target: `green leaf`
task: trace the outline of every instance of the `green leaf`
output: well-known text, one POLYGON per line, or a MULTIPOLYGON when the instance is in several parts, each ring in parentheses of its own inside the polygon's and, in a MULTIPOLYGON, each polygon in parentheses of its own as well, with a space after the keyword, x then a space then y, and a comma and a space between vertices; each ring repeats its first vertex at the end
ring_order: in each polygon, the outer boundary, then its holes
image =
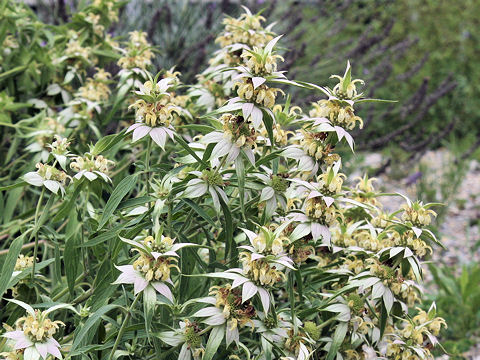
POLYGON ((55 200, 55 194, 51 194, 49 199, 44 207, 42 211, 42 213, 32 233, 33 234, 35 234, 43 225, 47 219, 51 216, 50 209, 52 206, 55 200))
POLYGON ((340 347, 346 335, 348 327, 348 323, 344 322, 340 322, 337 326, 335 332, 333 336, 333 340, 330 347, 326 360, 333 360, 337 354, 338 350, 340 347))
POLYGON ((73 192, 70 197, 67 201, 64 201, 59 210, 55 216, 52 222, 56 222, 61 220, 65 218, 71 211, 74 206, 77 199, 83 187, 84 181, 82 180, 82 181, 77 183, 74 185, 75 187, 73 192))
POLYGON ((205 352, 204 357, 203 355, 203 360, 211 360, 216 353, 224 337, 225 331, 225 326, 223 325, 219 325, 221 326, 216 326, 212 329, 208 340, 206 345, 205 352))
POLYGON ((65 248, 63 260, 64 262, 65 272, 67 280, 68 289, 71 296, 75 295, 74 294, 74 288, 76 277, 77 277, 79 260, 81 258, 81 254, 77 247, 78 241, 78 236, 76 231, 65 241, 65 248))
POLYGON ((220 196, 220 202, 224 216, 224 223, 225 245, 225 259, 227 259, 229 253, 232 254, 233 252, 234 245, 233 234, 233 225, 232 216, 227 204, 226 205, 220 196))
POLYGON ((385 330, 388 318, 388 312, 382 300, 381 305, 380 326, 380 339, 382 338, 385 330))
POLYGON ((22 235, 14 240, 10 246, 7 254, 5 262, 3 263, 2 270, 0 276, 0 300, 4 293, 7 289, 18 257, 21 251, 23 243, 24 236, 22 235))
POLYGON ((0 74, 0 82, 5 80, 10 77, 15 75, 20 72, 24 71, 27 67, 27 65, 21 65, 0 74))
POLYGON ((347 91, 348 86, 351 82, 351 66, 349 60, 347 63, 347 67, 345 73, 343 77, 342 87, 342 91, 345 92, 347 91))
POLYGON ((102 243, 106 243, 109 240, 117 237, 118 236, 118 232, 113 229, 110 230, 102 233, 94 237, 88 241, 82 244, 77 245, 77 247, 85 247, 83 248, 92 247, 102 243))
POLYGON ((23 187, 28 185, 29 184, 24 181, 23 181, 13 184, 1 187, 0 186, 0 191, 6 191, 14 189, 19 187, 23 187))
POLYGON ((181 201, 185 203, 190 207, 201 217, 205 220, 212 226, 218 228, 218 227, 210 216, 199 206, 196 203, 189 199, 182 199, 181 201))
POLYGON ((92 338, 96 332, 96 328, 100 321, 101 317, 113 309, 120 307, 119 305, 111 304, 103 306, 90 316, 83 326, 78 332, 74 338, 74 340, 71 349, 72 352, 80 345, 84 343, 88 343, 91 338, 92 338), (83 342, 84 338, 87 341, 83 342))
POLYGON ((113 51, 105 50, 95 49, 91 52, 93 52, 93 54, 104 57, 114 59, 118 59, 122 56, 118 53, 113 51))
POLYGON ((104 212, 101 217, 97 231, 101 229, 105 225, 112 215, 124 197, 132 190, 136 183, 137 178, 137 174, 132 174, 123 179, 117 186, 112 193, 106 204, 104 212))
POLYGON ((121 141, 125 136, 125 130, 124 130, 117 134, 108 135, 100 139, 95 145, 92 151, 93 156, 94 155, 98 155, 109 150, 110 149, 115 145, 121 141))
POLYGON ((193 124, 189 124, 185 125, 181 125, 176 127, 177 128, 183 128, 196 131, 205 134, 207 134, 213 131, 215 131, 215 128, 211 126, 207 125, 193 124))
POLYGON ((198 156, 183 139, 182 137, 176 134, 175 133, 175 138, 178 143, 190 154, 199 162, 203 165, 207 167, 209 166, 208 164, 198 157, 198 156))
POLYGON ((14 189, 8 193, 8 195, 5 207, 2 215, 4 224, 8 223, 11 219, 15 210, 16 207, 21 197, 23 190, 22 188, 16 188, 14 189))
POLYGON ((239 193, 240 206, 241 208, 243 218, 245 218, 245 208, 244 204, 245 198, 245 174, 244 161, 242 157, 243 156, 238 156, 235 162, 235 168, 237 177, 239 193))
POLYGON ((155 306, 157 298, 156 295, 156 291, 152 286, 148 286, 144 289, 143 294, 144 317, 145 321, 145 327, 147 334, 148 337, 149 335, 149 330, 151 327, 152 320, 154 316, 155 306))

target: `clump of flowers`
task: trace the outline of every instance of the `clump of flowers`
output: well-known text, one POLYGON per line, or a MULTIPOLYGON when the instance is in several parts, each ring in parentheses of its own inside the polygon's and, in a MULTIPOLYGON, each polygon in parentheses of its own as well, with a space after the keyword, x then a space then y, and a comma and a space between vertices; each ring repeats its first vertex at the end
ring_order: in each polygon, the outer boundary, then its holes
POLYGON ((429 208, 433 204, 425 205, 420 202, 410 202, 401 206, 404 211, 402 215, 402 220, 410 222, 415 226, 421 227, 430 225, 431 221, 431 216, 436 216, 435 212, 429 208))
POLYGON ((47 189, 56 194, 60 191, 62 195, 66 192, 64 188, 68 175, 63 171, 59 170, 54 167, 50 165, 41 163, 36 164, 37 172, 30 172, 24 175, 24 180, 28 183, 35 186, 45 186, 47 189))
POLYGON ((278 92, 284 92, 280 89, 276 88, 270 88, 266 85, 263 84, 257 87, 254 85, 252 80, 248 78, 242 80, 242 82, 237 82, 235 86, 238 86, 237 93, 239 97, 249 102, 252 102, 258 105, 262 106, 262 105, 268 108, 272 108, 275 104, 275 100, 278 92))
POLYGON ((23 351, 23 359, 39 359, 40 357, 45 360, 51 354, 56 358, 61 359, 60 344, 54 339, 53 335, 58 331, 60 326, 64 326, 64 323, 60 321, 53 321, 47 316, 54 308, 45 311, 35 310, 29 305, 17 300, 10 300, 27 309, 27 315, 16 320, 14 329, 6 333, 2 336, 14 342, 14 349, 23 351))
POLYGON ((70 167, 77 173, 73 178, 80 180, 83 176, 90 181, 96 180, 99 176, 106 182, 112 182, 108 175, 112 166, 113 166, 114 162, 105 158, 101 155, 96 156, 87 152, 84 157, 74 157, 70 163, 70 167))
POLYGON ((22 271, 24 270, 32 267, 34 262, 35 261, 33 256, 26 256, 22 254, 20 254, 16 261, 14 269, 16 271, 22 271))
MULTIPOLYGON (((68 355, 111 360, 119 357, 145 359, 161 356, 183 360, 252 359, 430 359, 445 321, 435 315, 435 307, 422 311, 422 260, 440 244, 430 226, 435 216, 433 205, 409 201, 399 209, 382 206, 381 198, 397 195, 380 193, 367 175, 349 182, 341 155, 356 145, 350 131, 363 127, 357 106, 366 101, 361 91, 362 81, 353 79, 349 62, 343 76, 333 76, 332 88, 288 79, 279 66, 288 53, 262 17, 247 10, 238 18, 227 18, 217 42, 223 47, 215 52, 195 85, 183 84, 176 68, 152 69, 153 51, 144 32, 133 31, 121 49, 106 33, 120 3, 113 0, 94 0, 60 28, 54 25, 45 27, 25 8, 13 17, 18 31, 2 40, 12 53, 1 68, 10 85, 0 88, 0 101, 5 107, 6 160, 2 178, 15 177, 2 186, 0 237, 8 250, 2 274, 1 297, 11 302, 0 315, 7 324, 0 350, 7 359, 45 360, 61 356, 59 341, 68 355), (312 110, 302 110, 288 92, 292 86, 316 92, 312 110), (54 310, 67 307, 74 312, 58 318, 66 324, 47 316, 54 310), (23 48, 33 49, 42 47, 42 57, 29 58, 23 48), (65 196, 61 198, 27 186, 25 182, 65 196), (22 181, 15 178, 40 160, 36 171, 25 174, 22 181), (12 315, 16 304, 24 307, 28 315, 12 315), (8 61, 26 56, 18 65, 8 61), (33 255, 19 253, 33 247, 33 255), (38 305, 39 311, 19 299, 38 305), (70 173, 75 181, 67 187, 70 173), (38 32, 31 38, 32 24, 38 32), (130 133, 134 144, 126 143, 130 133), (70 300, 75 307, 60 302, 70 300)), ((22 5, 7 2, 8 14, 22 5)))
POLYGON ((165 78, 158 82, 150 80, 139 86, 139 91, 134 92, 141 98, 129 107, 135 109, 135 113, 137 122, 129 127, 127 132, 133 131, 133 141, 136 141, 148 135, 162 148, 165 146, 167 135, 173 139, 174 129, 171 123, 173 120, 173 113, 180 113, 180 108, 172 103, 170 103, 170 94, 168 91, 172 86, 172 78, 165 78))
POLYGON ((77 96, 86 99, 90 101, 97 102, 105 101, 109 98, 111 91, 107 84, 111 74, 102 69, 97 68, 97 72, 93 78, 87 78, 85 83, 78 91, 77 96))
POLYGON ((147 40, 147 34, 144 32, 137 31, 133 31, 129 33, 129 41, 126 48, 121 50, 124 55, 119 59, 117 64, 124 69, 132 69, 137 68, 145 70, 147 66, 151 65, 151 61, 154 55, 151 49, 151 46, 147 40))

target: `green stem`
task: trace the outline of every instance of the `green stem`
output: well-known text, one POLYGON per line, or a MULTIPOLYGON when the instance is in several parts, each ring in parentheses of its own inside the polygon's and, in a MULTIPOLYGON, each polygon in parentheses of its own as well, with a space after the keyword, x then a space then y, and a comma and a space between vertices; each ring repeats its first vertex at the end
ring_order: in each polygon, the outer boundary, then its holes
POLYGON ((172 237, 174 236, 172 226, 172 218, 173 202, 170 198, 169 200, 168 207, 167 222, 168 232, 170 237, 172 237))
MULTIPOLYGON (((57 295, 52 298, 53 301, 57 301, 61 298, 66 294, 67 294, 69 290, 68 287, 64 287, 57 295)), ((75 281, 75 286, 79 284, 84 277, 86 273, 82 273, 75 281)))
POLYGON ((207 327, 198 333, 196 334, 199 336, 203 335, 204 334, 209 331, 209 330, 213 328, 213 326, 211 325, 207 327))
MULTIPOLYGON (((84 242, 84 221, 86 218, 87 213, 88 215, 88 204, 90 192, 89 193, 89 188, 87 185, 87 191, 85 200, 85 204, 83 213, 81 231, 82 229, 81 238, 81 243, 83 246, 84 242)), ((83 261, 84 268, 84 272, 87 272, 88 266, 88 248, 86 248, 82 246, 81 249, 83 261)))
POLYGON ((34 281, 36 260, 38 251, 38 231, 37 227, 38 219, 38 215, 41 205, 45 191, 45 189, 42 185, 42 191, 38 200, 35 213, 35 222, 34 220, 35 235, 34 233, 35 239, 34 249, 33 260, 32 271, 31 278, 32 276, 32 281, 34 281))
MULTIPOLYGON (((147 145, 147 150, 145 156, 145 166, 146 178, 147 196, 149 196, 150 192, 151 192, 149 179, 150 181, 150 156, 152 145, 152 140, 150 136, 148 136, 147 145)), ((148 205, 148 210, 152 209, 151 208, 151 203, 149 200, 148 205)), ((152 235, 152 228, 150 228, 149 231, 149 235, 152 235)))
POLYGON ((218 167, 216 169, 214 173, 215 176, 218 173, 225 163, 228 155, 225 155, 222 160, 218 167))
POLYGON ((116 338, 115 342, 108 358, 108 360, 112 360, 115 352, 120 342, 124 332, 125 332, 126 326, 131 316, 131 311, 132 309, 138 301, 141 295, 141 291, 140 293, 138 293, 134 300, 127 310, 127 313, 119 331, 116 338))
POLYGON ((317 326, 317 329, 321 329, 328 325, 337 319, 335 318, 337 317, 333 317, 329 319, 321 324, 317 326))

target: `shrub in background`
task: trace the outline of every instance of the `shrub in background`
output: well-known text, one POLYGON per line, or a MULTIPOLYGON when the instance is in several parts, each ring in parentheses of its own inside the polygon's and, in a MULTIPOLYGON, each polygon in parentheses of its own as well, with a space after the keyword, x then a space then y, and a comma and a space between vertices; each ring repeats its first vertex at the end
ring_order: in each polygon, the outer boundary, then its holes
POLYGON ((427 312, 414 307, 421 302, 422 260, 438 241, 429 228, 435 206, 405 199, 404 207, 393 213, 384 212, 374 188, 372 178, 357 179, 352 187, 345 186, 340 148, 353 149, 354 140, 350 132, 364 123, 356 113, 357 105, 371 101, 359 91, 364 82, 354 79, 349 62, 343 76, 334 76, 333 88, 288 79, 278 49, 280 38, 259 14, 252 14, 246 7, 240 18, 225 17, 223 30, 216 40, 220 45, 195 85, 182 84, 180 73, 173 68, 151 75, 155 54, 144 32, 131 32, 128 39, 112 40, 106 32, 110 20, 115 19, 118 4, 113 1, 95 1, 74 15, 71 23, 58 26, 44 26, 23 5, 7 2, 3 17, 20 25, 3 28, 1 42, 12 44, 2 69, 1 95, 10 105, 2 113, 2 151, 9 150, 0 174, 5 184, 1 189, 3 263, 0 278, 4 328, 0 350, 7 359, 87 358, 276 359, 432 358, 431 350, 445 321, 437 316, 435 304, 427 312), (319 96, 313 106, 304 112, 285 91, 294 87, 313 90, 319 96), (27 63, 21 55, 24 48, 31 48, 27 63), (37 64, 35 57, 47 54, 49 58, 37 64))

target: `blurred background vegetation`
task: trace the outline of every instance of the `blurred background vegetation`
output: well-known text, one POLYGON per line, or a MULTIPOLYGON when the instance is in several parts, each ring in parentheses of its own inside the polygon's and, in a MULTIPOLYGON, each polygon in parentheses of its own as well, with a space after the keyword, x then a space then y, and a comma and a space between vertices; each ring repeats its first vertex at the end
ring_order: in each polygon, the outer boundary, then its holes
MULTIPOLYGON (((147 31, 149 40, 159 49, 154 65, 159 69, 176 66, 186 83, 195 82, 195 75, 206 68, 209 56, 217 47, 214 40, 222 26, 221 22, 224 14, 236 16, 242 11, 238 4, 246 5, 254 12, 262 11, 268 23, 277 22, 274 31, 285 35, 281 42, 287 52, 283 66, 290 78, 326 85, 331 74, 341 73, 348 58, 352 64, 354 76, 366 80, 366 96, 399 101, 392 104, 364 105, 358 114, 365 120, 365 128, 356 134, 357 154, 349 163, 354 167, 375 152, 380 154, 379 161, 362 167, 374 175, 389 174, 391 181, 406 187, 414 184, 415 195, 425 201, 444 202, 447 206, 439 211, 439 223, 448 221, 453 211, 469 210, 467 221, 469 227, 478 225, 480 217, 480 204, 475 201, 480 192, 480 172, 473 159, 479 159, 480 135, 480 67, 476 66, 480 53, 480 0, 410 0, 252 1, 214 1, 126 0, 117 24, 110 29, 113 37, 121 37, 133 30, 147 31), (420 160, 427 152, 448 152, 448 156, 431 156, 427 162, 420 160), (461 198, 461 188, 471 187, 465 198, 461 198), (465 184, 467 174, 470 182, 465 184)), ((451 358, 474 358, 464 354, 478 343, 480 324, 480 266, 469 260, 476 257, 468 257, 461 266, 455 261, 431 268, 429 297, 438 303, 439 315, 445 317, 450 327, 442 340, 451 358)), ((60 25, 83 1, 51 0, 31 1, 33 8, 45 22, 60 25)), ((320 98, 321 94, 295 90, 294 101, 299 105, 306 105, 320 98)), ((473 245, 455 244, 462 252, 479 252, 479 239, 474 237, 473 245)))

